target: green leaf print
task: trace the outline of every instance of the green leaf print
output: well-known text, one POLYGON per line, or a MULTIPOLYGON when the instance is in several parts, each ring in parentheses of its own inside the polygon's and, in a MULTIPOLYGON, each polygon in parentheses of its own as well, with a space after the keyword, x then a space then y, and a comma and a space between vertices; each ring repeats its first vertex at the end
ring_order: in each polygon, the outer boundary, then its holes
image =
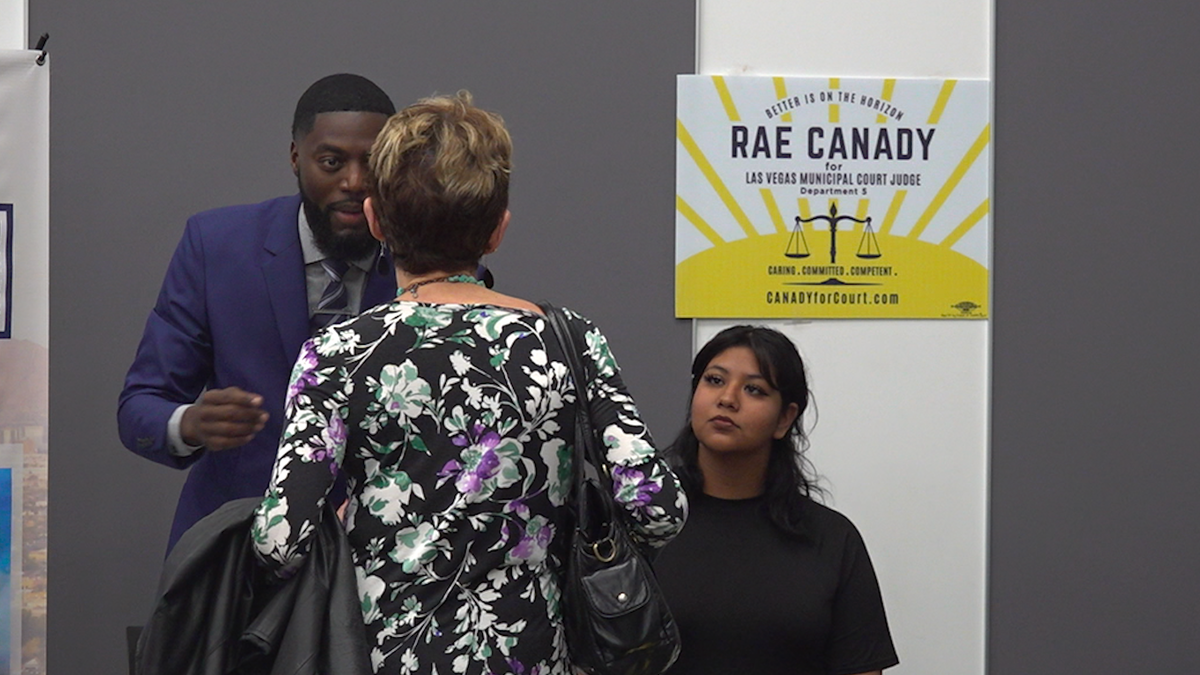
POLYGON ((489 360, 489 364, 497 369, 507 361, 509 354, 509 350, 505 348, 493 348, 490 350, 493 354, 489 360))

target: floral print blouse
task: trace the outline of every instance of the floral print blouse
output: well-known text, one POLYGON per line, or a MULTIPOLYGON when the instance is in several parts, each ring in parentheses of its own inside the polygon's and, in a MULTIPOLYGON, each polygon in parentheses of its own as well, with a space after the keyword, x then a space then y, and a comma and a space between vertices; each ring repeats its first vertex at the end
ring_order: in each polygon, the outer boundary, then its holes
MULTIPOLYGON (((253 523, 253 542, 262 561, 284 577, 302 563, 327 493, 339 469, 347 476, 349 500, 345 519, 376 673, 472 673, 542 675, 571 673, 559 612, 559 556, 572 480, 575 388, 548 321, 536 313, 488 305, 429 304, 395 301, 322 331, 305 345, 293 372, 285 409, 287 418, 271 482, 253 523)), ((648 547, 662 546, 681 529, 686 515, 686 497, 643 425, 603 335, 589 321, 567 310, 568 317, 586 341, 587 394, 592 418, 602 434, 617 500, 625 509, 632 534, 648 547)))

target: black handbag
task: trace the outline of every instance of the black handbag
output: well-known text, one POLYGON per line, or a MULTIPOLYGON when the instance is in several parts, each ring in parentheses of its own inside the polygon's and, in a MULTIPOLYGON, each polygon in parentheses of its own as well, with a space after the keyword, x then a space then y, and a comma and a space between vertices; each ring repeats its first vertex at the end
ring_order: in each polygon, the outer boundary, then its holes
POLYGON ((561 604, 567 643, 573 665, 592 675, 659 675, 673 664, 680 652, 679 632, 649 562, 629 536, 621 507, 614 501, 610 468, 599 449, 600 445, 588 411, 586 372, 579 356, 581 343, 562 311, 545 303, 541 306, 567 360, 576 389, 576 449, 574 457, 574 521, 566 555, 561 604))

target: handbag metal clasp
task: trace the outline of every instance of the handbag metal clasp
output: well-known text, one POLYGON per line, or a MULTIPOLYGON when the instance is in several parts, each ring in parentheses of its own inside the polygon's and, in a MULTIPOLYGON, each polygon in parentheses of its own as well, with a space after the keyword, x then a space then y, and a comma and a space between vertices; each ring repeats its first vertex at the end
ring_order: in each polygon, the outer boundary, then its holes
POLYGON ((615 541, 611 538, 606 538, 592 544, 592 554, 598 560, 605 563, 611 562, 615 559, 617 552, 617 547, 615 541), (606 548, 606 552, 602 552, 602 545, 607 544, 606 548))

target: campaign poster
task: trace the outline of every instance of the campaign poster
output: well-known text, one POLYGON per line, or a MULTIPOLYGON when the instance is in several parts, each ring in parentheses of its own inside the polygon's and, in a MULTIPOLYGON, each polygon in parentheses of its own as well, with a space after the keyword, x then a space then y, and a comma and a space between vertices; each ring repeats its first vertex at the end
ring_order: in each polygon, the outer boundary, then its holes
POLYGON ((988 317, 990 245, 990 82, 980 80, 836 78, 682 75, 677 80, 676 237, 676 316, 682 318, 873 318, 980 319, 988 317))

